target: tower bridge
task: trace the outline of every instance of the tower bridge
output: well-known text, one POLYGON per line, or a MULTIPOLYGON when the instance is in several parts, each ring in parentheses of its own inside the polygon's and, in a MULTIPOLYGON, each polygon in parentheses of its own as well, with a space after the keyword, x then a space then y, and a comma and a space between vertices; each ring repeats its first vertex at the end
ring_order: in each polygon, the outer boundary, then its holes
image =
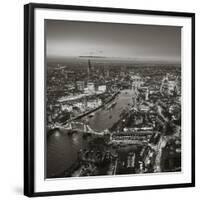
POLYGON ((91 134, 95 135, 102 136, 106 133, 104 132, 106 131, 98 132, 94 130, 88 125, 82 122, 72 121, 67 123, 63 126, 61 127, 68 130, 73 130, 79 132, 91 134))

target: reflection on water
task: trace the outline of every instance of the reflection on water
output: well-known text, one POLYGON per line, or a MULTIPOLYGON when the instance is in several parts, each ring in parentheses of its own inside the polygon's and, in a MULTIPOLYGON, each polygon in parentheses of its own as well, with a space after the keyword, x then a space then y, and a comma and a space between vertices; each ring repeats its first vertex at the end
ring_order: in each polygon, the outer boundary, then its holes
MULTIPOLYGON (((77 155, 78 151, 82 148, 87 148, 87 141, 82 138, 81 134, 76 134, 68 135, 65 130, 57 130, 47 137, 47 178, 57 174, 61 173, 72 165, 77 159, 77 155)), ((119 120, 121 112, 124 108, 128 108, 132 102, 133 91, 128 90, 124 90, 119 94, 115 100, 117 104, 113 108, 109 109, 105 108, 96 112, 92 118, 88 118, 91 128, 98 131, 101 131, 112 127, 113 124, 119 120)))
POLYGON ((116 101, 116 105, 110 109, 105 109, 107 108, 97 111, 95 114, 90 120, 89 118, 89 124, 91 128, 98 131, 102 131, 108 128, 111 128, 113 124, 117 122, 120 118, 120 115, 123 109, 128 109, 129 105, 133 104, 132 103, 133 91, 129 90, 124 90, 119 94, 115 100, 116 101))
POLYGON ((75 146, 79 146, 80 139, 80 135, 78 134, 74 134, 71 136, 72 142, 75 146))
POLYGON ((47 177, 63 172, 66 168, 70 167, 76 160, 77 158, 77 154, 80 149, 84 147, 84 143, 82 138, 81 135, 77 134, 70 136, 63 130, 59 131, 57 131, 49 136, 47 139, 47 177))

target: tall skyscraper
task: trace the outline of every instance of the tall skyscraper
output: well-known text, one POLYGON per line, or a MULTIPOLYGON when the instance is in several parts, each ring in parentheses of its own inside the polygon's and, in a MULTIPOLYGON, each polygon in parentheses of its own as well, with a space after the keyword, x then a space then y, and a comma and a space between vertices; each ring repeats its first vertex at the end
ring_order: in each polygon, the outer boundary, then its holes
POLYGON ((91 67, 92 69, 91 65, 91 62, 92 61, 88 60, 88 81, 90 79, 91 75, 91 67))

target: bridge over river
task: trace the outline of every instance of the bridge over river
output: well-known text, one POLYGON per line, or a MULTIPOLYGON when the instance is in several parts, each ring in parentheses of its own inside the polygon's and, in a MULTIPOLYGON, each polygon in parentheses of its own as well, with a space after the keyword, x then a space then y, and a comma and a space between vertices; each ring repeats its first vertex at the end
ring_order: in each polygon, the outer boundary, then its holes
POLYGON ((67 130, 81 132, 87 134, 91 134, 99 136, 103 136, 106 132, 107 133, 106 129, 105 131, 98 132, 94 130, 88 125, 82 122, 74 121, 70 121, 72 122, 69 122, 62 126, 61 128, 63 128, 67 130))

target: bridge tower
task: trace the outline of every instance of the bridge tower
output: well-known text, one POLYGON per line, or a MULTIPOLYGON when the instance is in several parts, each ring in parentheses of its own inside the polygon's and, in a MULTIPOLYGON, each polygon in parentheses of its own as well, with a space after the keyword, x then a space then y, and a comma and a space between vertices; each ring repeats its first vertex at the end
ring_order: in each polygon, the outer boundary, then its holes
POLYGON ((87 132, 87 126, 88 125, 84 124, 84 132, 87 132))
POLYGON ((71 122, 68 123, 63 126, 67 129, 72 129, 72 126, 71 122))

